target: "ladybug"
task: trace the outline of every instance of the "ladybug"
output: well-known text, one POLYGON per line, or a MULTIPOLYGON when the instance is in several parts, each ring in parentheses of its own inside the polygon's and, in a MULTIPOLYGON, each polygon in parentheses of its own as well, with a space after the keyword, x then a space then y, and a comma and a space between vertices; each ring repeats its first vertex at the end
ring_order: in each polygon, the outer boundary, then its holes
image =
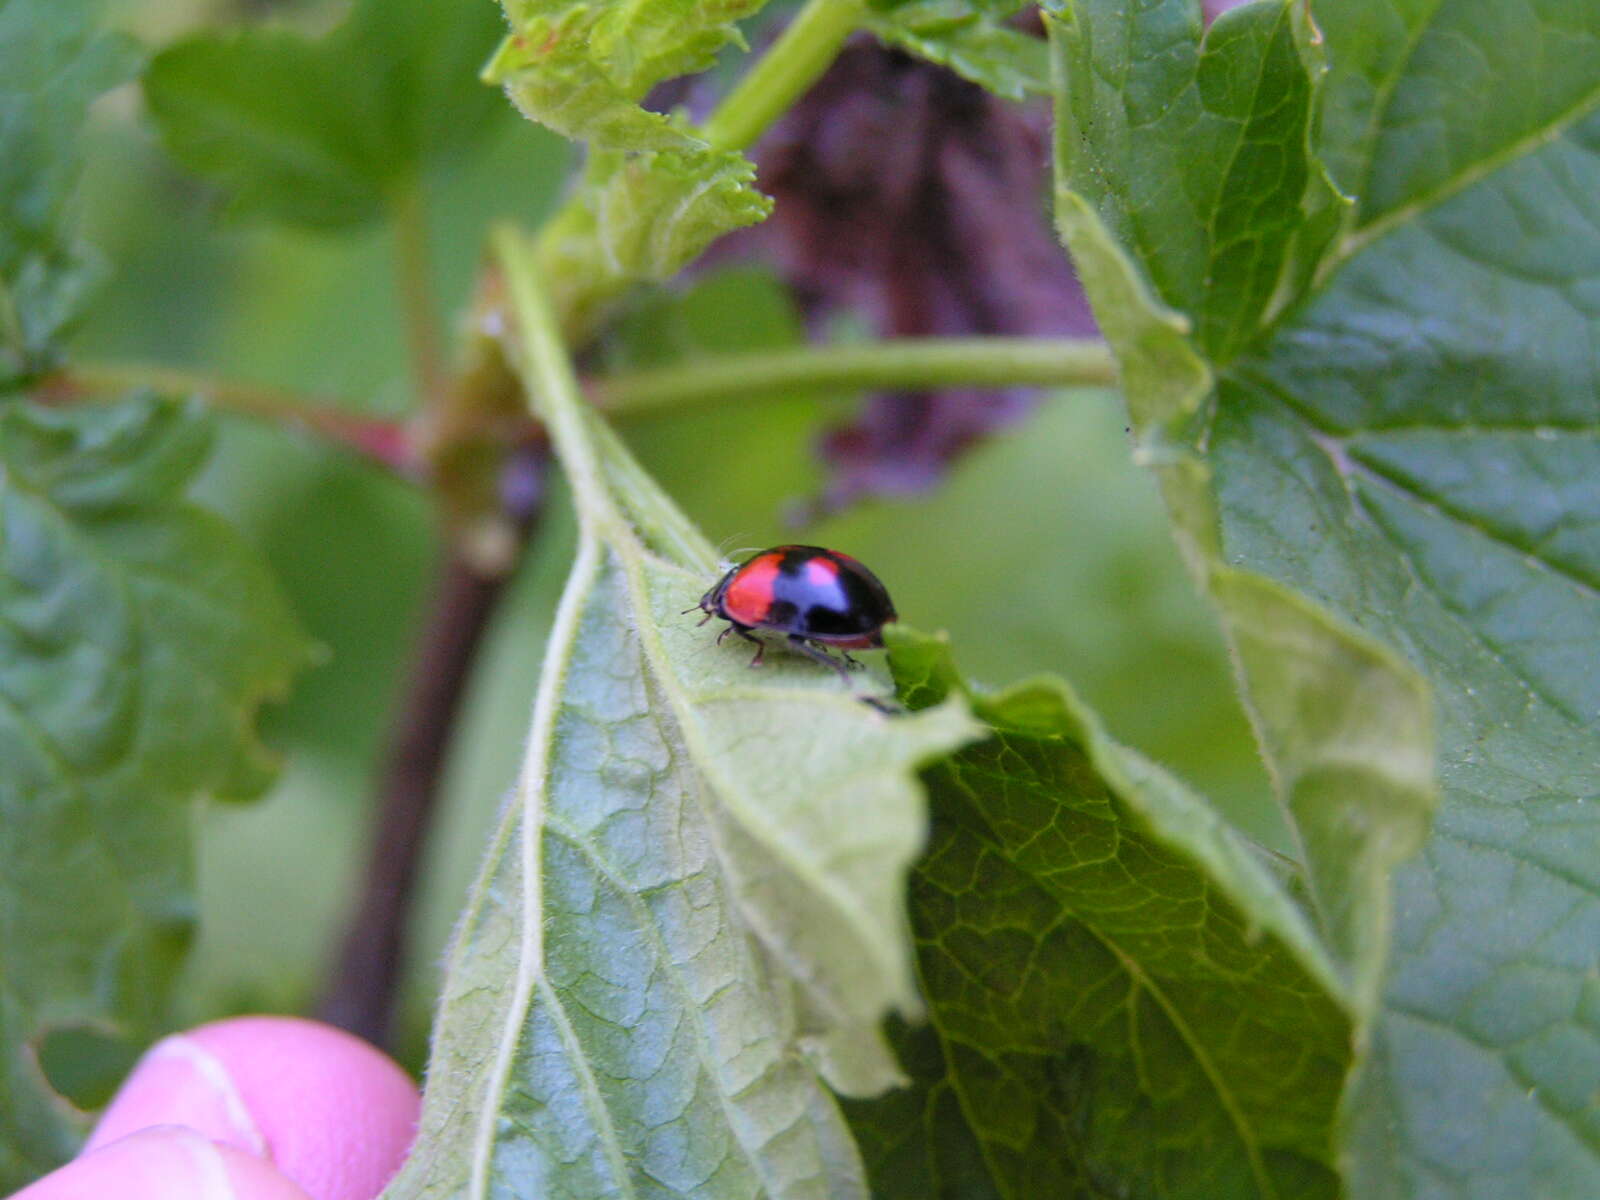
POLYGON ((786 545, 765 550, 727 572, 700 600, 698 607, 706 613, 701 625, 717 616, 730 622, 717 639, 718 645, 732 631, 759 647, 750 665, 761 665, 766 646, 750 631, 761 630, 785 635, 791 648, 834 669, 848 682, 847 665, 859 666, 847 650, 882 647, 882 626, 896 619, 896 612, 884 585, 861 563, 848 555, 816 546, 786 545), (840 649, 844 663, 825 652, 829 646, 840 649))

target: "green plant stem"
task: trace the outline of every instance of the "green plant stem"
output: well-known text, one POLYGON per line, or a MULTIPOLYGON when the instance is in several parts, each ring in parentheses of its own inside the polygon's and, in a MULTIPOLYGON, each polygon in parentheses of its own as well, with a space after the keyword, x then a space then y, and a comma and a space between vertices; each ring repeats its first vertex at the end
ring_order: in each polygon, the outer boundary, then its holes
POLYGON ((1115 365, 1103 341, 1092 339, 999 337, 902 339, 853 345, 811 346, 779 351, 707 357, 683 365, 609 376, 590 385, 597 404, 618 416, 630 416, 756 395, 811 390, 919 389, 958 386, 1013 387, 1107 386, 1116 383, 1115 365))
POLYGON ((583 422, 588 418, 583 394, 555 314, 537 274, 535 243, 514 226, 501 224, 491 234, 491 245, 504 273, 514 327, 509 343, 509 357, 525 386, 536 417, 543 421, 576 499, 581 518, 620 521, 583 422))
POLYGON ((393 222, 398 263, 399 283, 414 384, 421 406, 427 408, 439 401, 446 390, 437 307, 433 293, 426 209, 420 180, 412 179, 398 188, 393 195, 393 222))
POLYGON ((736 150, 747 148, 827 70, 852 32, 860 25, 865 11, 865 0, 809 0, 780 36, 723 100, 702 127, 701 133, 715 149, 736 150))

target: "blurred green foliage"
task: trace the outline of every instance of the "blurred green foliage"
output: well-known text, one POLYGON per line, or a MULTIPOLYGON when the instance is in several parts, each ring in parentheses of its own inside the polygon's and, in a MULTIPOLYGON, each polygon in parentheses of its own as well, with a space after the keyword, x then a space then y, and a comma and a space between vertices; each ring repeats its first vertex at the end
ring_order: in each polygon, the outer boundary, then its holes
MULTIPOLYGON (((623 431, 648 468, 727 553, 795 539, 835 545, 865 559, 890 584, 901 612, 922 629, 948 629, 962 670, 993 685, 1049 670, 1069 678, 1120 737, 1176 770, 1252 834, 1274 843, 1278 825, 1210 616, 1185 581, 1151 482, 1130 461, 1118 399, 1099 391, 1050 396, 1026 422, 974 451, 935 494, 863 506, 813 526, 793 527, 785 517, 822 482, 811 448, 825 427, 849 412, 854 397, 802 395, 639 420, 623 431)), ((201 854, 204 924, 182 1017, 196 1019, 231 1010, 304 1007, 319 989, 363 853, 375 759, 426 594, 436 549, 433 517, 420 493, 302 435, 233 420, 203 484, 203 498, 239 521, 266 551, 304 624, 328 651, 269 724, 289 767, 265 804, 209 814, 201 854)), ((391 235, 382 227, 337 237, 226 221, 216 196, 177 173, 129 105, 104 110, 89 151, 88 233, 116 268, 73 349, 82 361, 143 359, 342 398, 366 412, 403 412, 410 396, 391 235)), ((419 1066, 439 954, 521 750, 543 637, 571 548, 570 514, 558 486, 535 545, 512 588, 478 665, 424 877, 406 1024, 406 1058, 419 1066)), ((570 162, 565 144, 521 119, 508 105, 477 148, 425 183, 440 318, 450 320, 464 307, 489 222, 505 215, 532 223, 555 206, 570 162)), ((787 298, 762 268, 749 265, 717 273, 678 293, 654 293, 637 302, 599 357, 617 367, 793 343, 802 333, 787 298)))

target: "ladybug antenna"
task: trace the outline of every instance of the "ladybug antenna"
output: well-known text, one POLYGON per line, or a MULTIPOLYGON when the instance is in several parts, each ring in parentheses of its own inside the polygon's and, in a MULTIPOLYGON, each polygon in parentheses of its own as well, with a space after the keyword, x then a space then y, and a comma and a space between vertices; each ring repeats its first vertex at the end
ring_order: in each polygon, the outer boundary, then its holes
POLYGON ((760 550, 763 547, 753 546, 733 547, 732 543, 748 536, 747 532, 741 531, 730 535, 721 540, 717 547, 717 553, 720 560, 729 561, 734 556, 740 556, 760 550))

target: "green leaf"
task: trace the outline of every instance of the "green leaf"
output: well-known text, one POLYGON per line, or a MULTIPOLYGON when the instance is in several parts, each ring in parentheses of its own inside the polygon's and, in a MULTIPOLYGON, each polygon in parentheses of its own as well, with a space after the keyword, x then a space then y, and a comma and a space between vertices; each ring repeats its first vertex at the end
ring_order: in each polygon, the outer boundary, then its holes
MULTIPOLYGON (((1184 439, 1212 389, 1212 373, 1188 341, 1189 323, 1161 305, 1081 196, 1064 185, 1057 192, 1057 220, 1108 341, 1117 353, 1127 403, 1141 444, 1138 456, 1155 471, 1191 572, 1215 603, 1238 670, 1254 695, 1248 706, 1286 819, 1296 839, 1322 930, 1350 985, 1353 1004, 1370 1021, 1386 960, 1391 906, 1389 876, 1395 865, 1417 850, 1433 805, 1432 744, 1428 698, 1418 678, 1381 647, 1271 580, 1228 564, 1220 554, 1209 471, 1184 439)), ((1058 170, 1070 171, 1067 144, 1058 148, 1058 170)))
POLYGON ((1106 735, 1096 718, 1057 680, 1025 683, 995 695, 972 694, 958 677, 944 643, 900 632, 891 639, 891 661, 901 693, 914 708, 965 693, 991 736, 926 769, 934 829, 910 888, 919 967, 936 1039, 905 1038, 915 1091, 851 1107, 879 1196, 983 1195, 1333 1196, 1336 1117, 1351 1053, 1352 1025, 1336 968, 1279 875, 1182 784, 1106 735))
POLYGON ((1325 181, 1308 166, 1305 143, 1312 89, 1296 42, 1309 40, 1304 4, 1254 3, 1225 12, 1208 30, 1201 53, 1199 5, 1193 0, 1158 0, 1130 15, 1125 6, 1073 2, 1053 6, 1062 91, 1058 145, 1062 166, 1116 241, 1135 254, 1159 296, 1196 323, 1195 340, 1213 361, 1225 360, 1257 332, 1282 277, 1293 269, 1292 248, 1310 213, 1332 204, 1325 181))
POLYGON ((904 917, 904 881, 924 834, 923 800, 914 767, 973 737, 974 726, 960 702, 893 719, 860 701, 814 663, 774 652, 764 672, 750 672, 746 644, 724 645, 691 614, 718 569, 710 548, 582 404, 548 312, 529 275, 530 248, 515 235, 500 240, 522 343, 517 366, 544 414, 574 490, 580 521, 578 552, 548 641, 524 767, 457 932, 439 1013, 419 1144, 386 1197, 494 1195, 865 1196, 861 1167, 847 1129, 821 1078, 846 1091, 880 1090, 899 1077, 877 1031, 886 1012, 917 1010, 904 917))
POLYGON ((568 328, 591 327, 605 307, 637 282, 668 280, 723 233, 761 221, 771 212, 772 201, 753 189, 754 165, 737 152, 700 149, 632 154, 600 151, 591 155, 585 178, 574 203, 543 229, 539 245, 542 273, 550 282, 553 299, 568 328))
MULTIPOLYGON (((1329 68, 1309 172, 1322 166, 1352 198, 1330 218, 1310 205, 1295 237, 1308 262, 1290 273, 1254 339, 1217 371, 1196 437, 1213 471, 1217 546, 1228 563, 1281 580, 1400 653, 1428 679, 1436 698, 1443 805, 1423 854, 1397 875, 1394 953, 1370 1070, 1352 1100, 1347 1156, 1357 1195, 1588 1197, 1600 1190, 1600 1007, 1595 954, 1600 935, 1600 759, 1594 732, 1600 712, 1600 492, 1600 413, 1587 348, 1597 329, 1587 291, 1600 251, 1600 3, 1418 5, 1328 0, 1315 9, 1329 68)), ((1211 301, 1192 268, 1159 276, 1152 247, 1121 239, 1164 301, 1203 329, 1211 301)), ((1097 163, 1110 188, 1140 187, 1135 155, 1107 150, 1097 163)), ((1170 43, 1139 33, 1135 55, 1170 55, 1170 43)), ((1104 226, 1115 226, 1115 205, 1095 202, 1104 226)), ((1254 707, 1273 707, 1250 680, 1254 707)))
POLYGON ((734 22, 758 12, 765 0, 622 0, 569 4, 503 0, 513 29, 485 69, 484 78, 501 84, 525 116, 590 146, 582 184, 564 209, 546 224, 540 243, 541 270, 565 328, 576 341, 591 333, 608 306, 634 284, 668 278, 724 233, 764 220, 772 203, 752 186, 756 168, 733 147, 711 145, 684 117, 645 110, 639 103, 658 82, 708 68, 726 44, 744 45, 734 22))
POLYGON ((867 26, 883 41, 945 67, 1000 96, 1015 100, 1049 92, 1050 85, 1047 44, 1041 39, 1004 24, 1022 5, 975 5, 969 0, 910 0, 904 3, 875 5, 870 11, 867 26))
POLYGON ((569 137, 603 149, 634 150, 686 149, 705 145, 685 123, 641 108, 639 103, 656 83, 711 67, 719 50, 729 44, 743 45, 735 22, 759 12, 765 0, 626 0, 574 3, 503 0, 512 29, 484 72, 486 80, 505 85, 508 95, 528 117, 569 137))
POLYGON ((316 41, 288 31, 261 28, 195 35, 157 54, 143 79, 147 102, 169 149, 181 162, 230 191, 234 211, 323 228, 350 227, 379 219, 399 189, 429 168, 472 145, 499 109, 497 98, 475 78, 502 27, 489 3, 472 0, 359 0, 347 19, 327 36, 316 41))
MULTIPOLYGON (((1376 641, 1259 573, 1241 569, 1221 552, 1209 466, 1200 457, 1215 391, 1215 368, 1202 357, 1200 322, 1167 307, 1114 236, 1102 210, 1120 211, 1121 198, 1148 185, 1147 158, 1114 149, 1140 121, 1120 121, 1102 107, 1115 99, 1080 84, 1084 74, 1136 75, 1147 60, 1158 63, 1173 56, 1173 3, 1131 14, 1093 3, 1067 10, 1050 24, 1059 64, 1057 220, 1118 359, 1144 459, 1154 466, 1190 568, 1217 605, 1280 803, 1297 839, 1322 932, 1344 971, 1360 1015, 1371 1018, 1385 965, 1390 917, 1389 873, 1419 846, 1433 802, 1431 721, 1426 690, 1410 669, 1376 641)), ((1233 13, 1240 23, 1270 26, 1281 5, 1270 3, 1233 13)), ((1287 130, 1284 145, 1306 154, 1304 131, 1287 130)), ((1186 20, 1175 27, 1190 36, 1199 30, 1197 10, 1186 20)), ((1275 54, 1276 37, 1253 43, 1265 59, 1275 54)), ((1223 165, 1237 161, 1231 145, 1218 152, 1223 165)), ((1278 97, 1263 91, 1258 103, 1271 108, 1278 97)), ((1233 54, 1238 40, 1229 38, 1220 53, 1233 54)))
POLYGON ((1543 144, 1593 111, 1598 100, 1596 61, 1600 46, 1595 7, 1589 0, 1509 5, 1489 0, 1458 0, 1441 4, 1409 4, 1386 0, 1318 0, 1315 17, 1325 37, 1330 73, 1323 91, 1324 117, 1316 148, 1336 182, 1354 198, 1353 227, 1412 220, 1424 210, 1539 151, 1543 144))
POLYGON ((45 369, 51 364, 53 343, 69 328, 100 271, 97 258, 63 226, 80 163, 75 144, 91 100, 131 75, 137 57, 130 41, 95 29, 98 5, 90 0, 0 0, 0 390, 45 369))
POLYGON ((210 424, 195 406, 138 397, 117 405, 56 411, 15 403, 0 409, 0 828, 0 1138, 0 1187, 8 1189, 57 1164, 74 1147, 74 1117, 46 1087, 33 1053, 50 1029, 79 1024, 146 1039, 162 1018, 166 992, 189 940, 194 918, 189 846, 194 796, 253 796, 270 780, 273 763, 251 731, 262 698, 280 694, 309 650, 261 562, 220 519, 185 500, 184 491, 210 451, 210 424))

